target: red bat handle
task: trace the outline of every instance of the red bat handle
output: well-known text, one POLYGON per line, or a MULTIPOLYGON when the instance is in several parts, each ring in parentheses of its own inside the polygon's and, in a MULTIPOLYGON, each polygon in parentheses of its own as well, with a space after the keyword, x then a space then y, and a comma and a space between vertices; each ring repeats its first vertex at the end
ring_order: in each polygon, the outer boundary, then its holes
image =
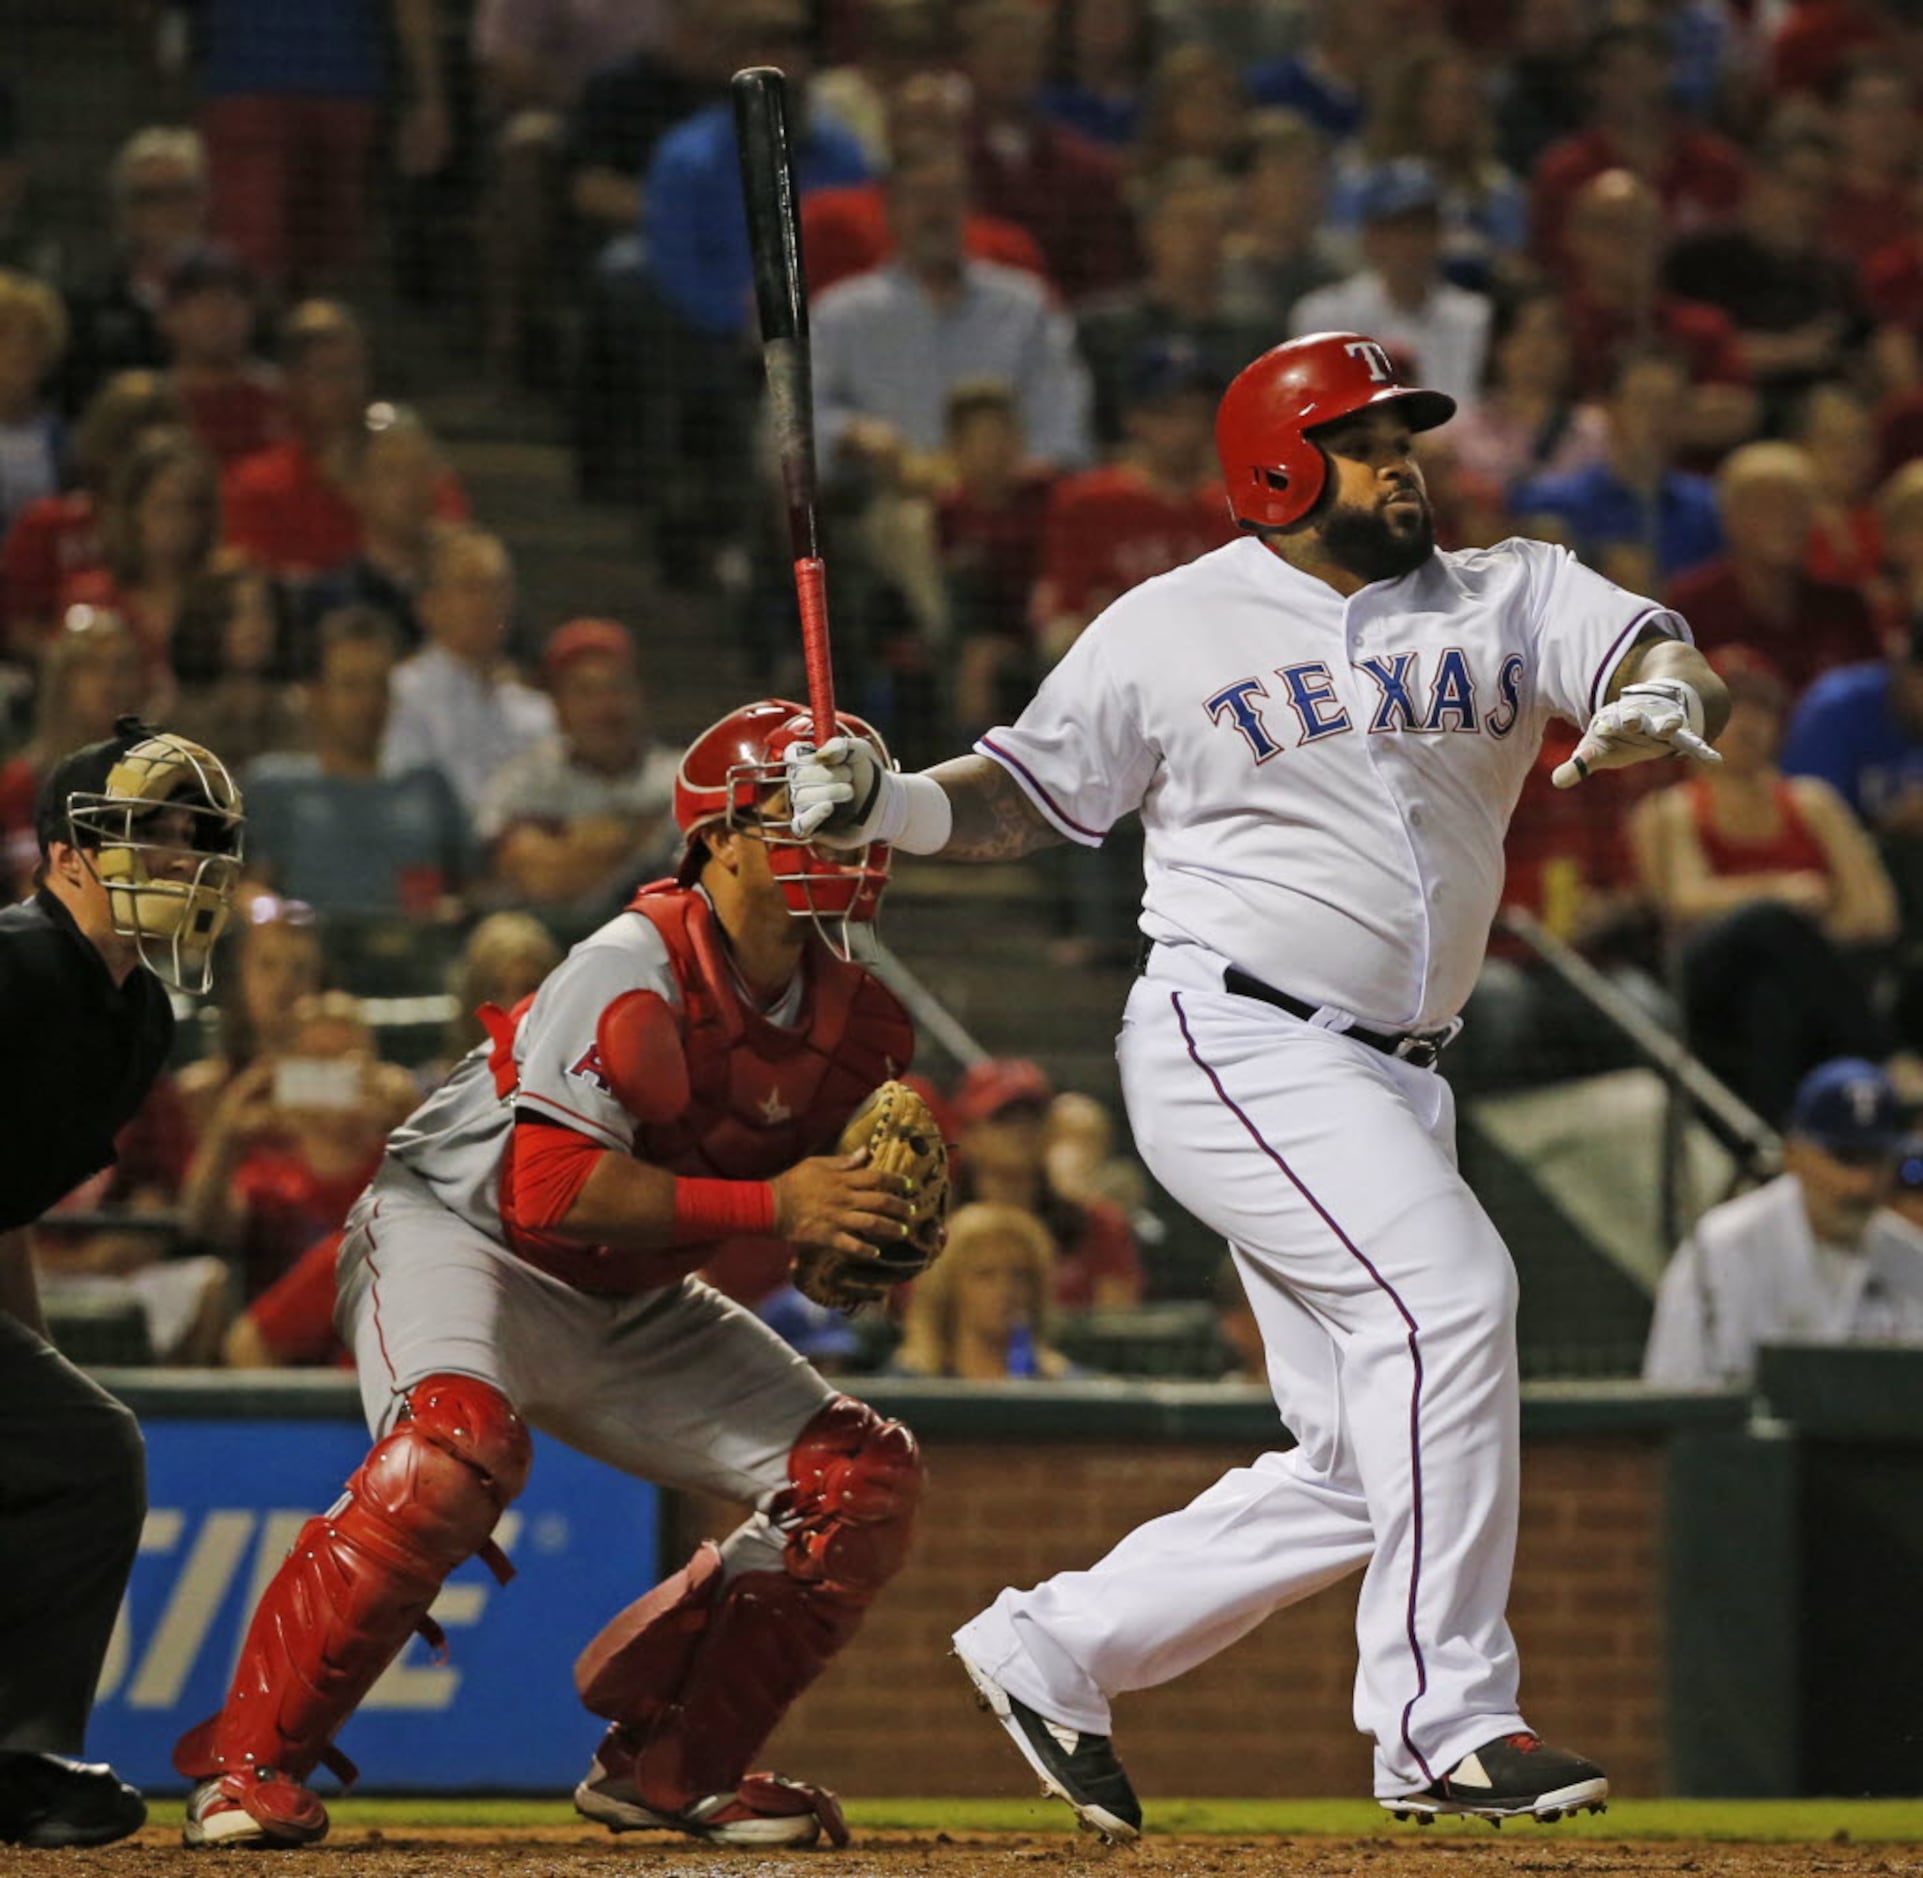
POLYGON ((830 651, 824 561, 816 555, 796 559, 793 569, 802 633, 808 699, 817 745, 838 734, 830 651))

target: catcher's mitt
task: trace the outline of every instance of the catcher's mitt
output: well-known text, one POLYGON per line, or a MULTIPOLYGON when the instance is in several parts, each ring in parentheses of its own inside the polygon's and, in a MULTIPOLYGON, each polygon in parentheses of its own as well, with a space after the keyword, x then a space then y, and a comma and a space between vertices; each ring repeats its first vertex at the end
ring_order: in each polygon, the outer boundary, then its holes
POLYGON ((798 1254, 794 1277, 796 1287, 814 1302, 847 1312, 881 1297, 930 1268, 944 1247, 950 1193, 947 1148, 932 1112, 914 1088, 892 1079, 871 1093, 844 1125, 836 1152, 846 1155, 867 1148, 870 1166, 901 1176, 914 1211, 908 1235, 858 1254, 821 1246, 804 1246, 798 1254))

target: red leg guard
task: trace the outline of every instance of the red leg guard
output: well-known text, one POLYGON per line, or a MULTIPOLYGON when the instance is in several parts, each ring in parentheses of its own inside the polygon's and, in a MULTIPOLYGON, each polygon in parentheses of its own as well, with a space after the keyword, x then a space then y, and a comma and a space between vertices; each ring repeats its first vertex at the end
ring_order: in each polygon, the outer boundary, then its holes
POLYGON ((771 1517, 787 1535, 783 1571, 747 1571, 722 1584, 719 1555, 705 1546, 687 1568, 613 1621, 577 1663, 577 1686, 590 1709, 616 1722, 601 1759, 629 1759, 632 1785, 646 1807, 677 1814, 701 1798, 733 1790, 786 1710, 852 1635, 870 1602, 905 1559, 922 1484, 921 1457, 908 1429, 843 1396, 809 1422, 789 1458, 790 1487, 777 1499, 771 1517))
POLYGON ((219 1713, 181 1738, 173 1758, 178 1771, 194 1780, 248 1768, 274 1768, 300 1782, 328 1754, 332 1737, 422 1621, 448 1573, 483 1547, 503 1511, 524 1487, 532 1455, 528 1431, 511 1404, 492 1387, 473 1378, 440 1374, 414 1385, 400 1423, 370 1453, 334 1509, 308 1522, 253 1615, 227 1702, 219 1713))

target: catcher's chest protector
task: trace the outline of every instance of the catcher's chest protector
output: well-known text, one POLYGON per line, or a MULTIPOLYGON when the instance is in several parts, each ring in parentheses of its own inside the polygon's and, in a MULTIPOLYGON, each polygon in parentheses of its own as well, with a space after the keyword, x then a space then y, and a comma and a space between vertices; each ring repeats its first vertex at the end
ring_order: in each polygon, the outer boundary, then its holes
POLYGON ((801 1019, 792 1029, 771 1023, 744 1002, 710 906, 694 891, 673 889, 638 895, 629 909, 651 920, 665 940, 681 995, 690 1098, 684 1114, 669 1123, 641 1123, 632 1149, 637 1159, 682 1174, 738 1179, 765 1179, 831 1146, 849 1115, 877 1084, 906 1070, 913 1057, 912 1023, 898 1000, 863 968, 838 958, 812 934, 804 958, 805 989, 801 1019))

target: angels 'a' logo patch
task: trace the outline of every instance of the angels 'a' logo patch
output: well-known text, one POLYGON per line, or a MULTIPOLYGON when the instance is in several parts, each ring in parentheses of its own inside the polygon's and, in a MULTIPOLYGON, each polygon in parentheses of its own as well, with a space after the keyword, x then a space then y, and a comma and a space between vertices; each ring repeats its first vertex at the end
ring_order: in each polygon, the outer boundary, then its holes
POLYGON ((571 1067, 568 1074, 592 1084, 604 1094, 610 1093, 610 1086, 606 1078, 597 1044, 591 1046, 571 1067))

